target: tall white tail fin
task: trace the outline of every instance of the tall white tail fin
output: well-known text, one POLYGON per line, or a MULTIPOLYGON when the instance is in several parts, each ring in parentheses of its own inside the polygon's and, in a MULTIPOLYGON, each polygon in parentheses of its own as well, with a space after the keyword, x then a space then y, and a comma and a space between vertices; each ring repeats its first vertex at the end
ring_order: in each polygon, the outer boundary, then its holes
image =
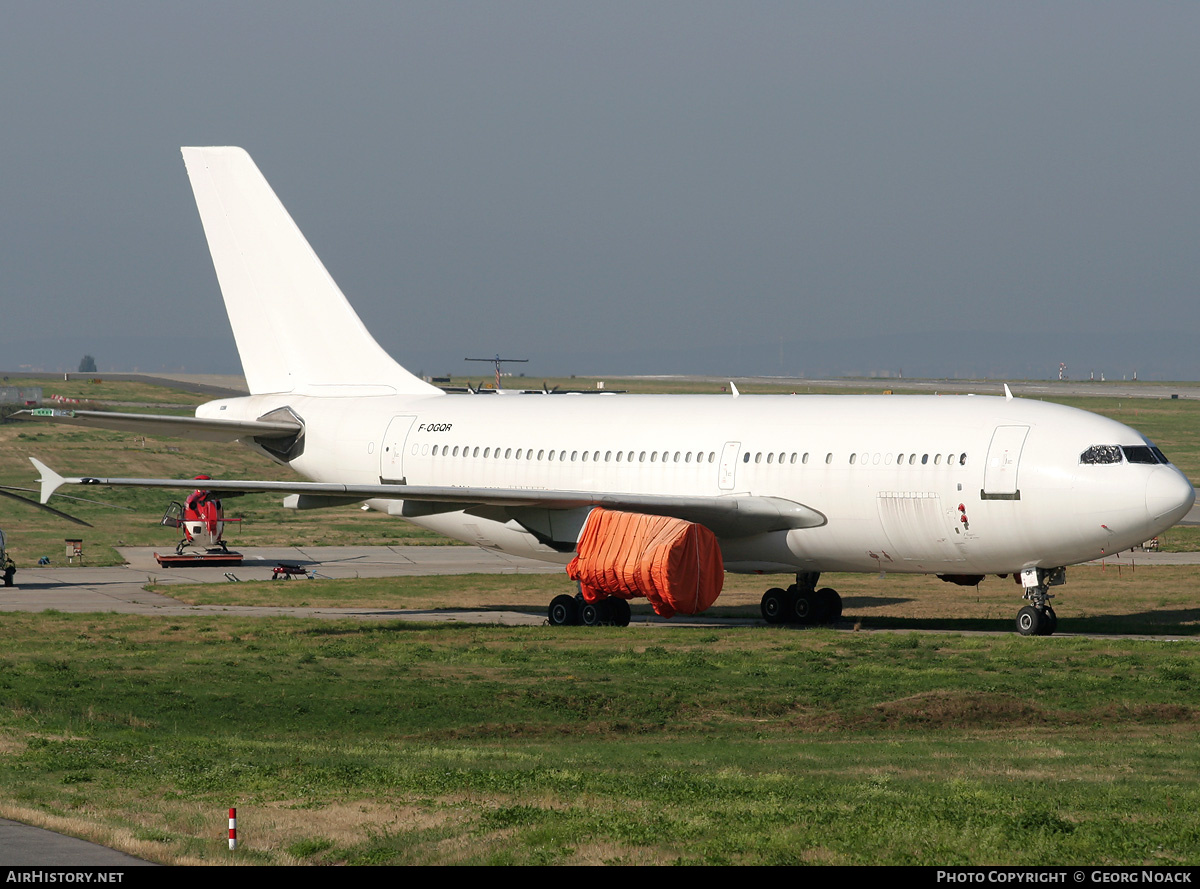
POLYGON ((441 394, 440 390, 417 378, 394 361, 371 336, 246 151, 236 147, 184 147, 182 152, 251 394, 293 392, 316 394, 349 387, 364 393, 441 394))

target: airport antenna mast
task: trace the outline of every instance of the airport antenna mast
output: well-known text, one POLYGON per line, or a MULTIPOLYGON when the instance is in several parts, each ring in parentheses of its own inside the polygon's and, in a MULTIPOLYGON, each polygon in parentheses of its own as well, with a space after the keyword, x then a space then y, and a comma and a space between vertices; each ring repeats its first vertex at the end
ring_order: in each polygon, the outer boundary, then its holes
POLYGON ((528 363, 529 359, 502 359, 498 354, 493 358, 465 358, 464 361, 480 361, 494 364, 495 374, 495 387, 498 392, 501 388, 501 365, 505 363, 528 363))

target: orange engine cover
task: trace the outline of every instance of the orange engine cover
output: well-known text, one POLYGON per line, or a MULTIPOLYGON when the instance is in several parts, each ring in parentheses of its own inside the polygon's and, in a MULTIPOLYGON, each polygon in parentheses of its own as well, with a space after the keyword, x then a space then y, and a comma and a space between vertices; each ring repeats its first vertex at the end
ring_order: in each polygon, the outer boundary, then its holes
POLYGON ((723 560, 715 535, 704 526, 675 518, 613 511, 596 508, 589 515, 579 540, 577 555, 566 568, 568 576, 580 582, 584 599, 593 602, 611 595, 623 598, 646 597, 659 616, 668 618, 678 614, 698 614, 711 606, 722 590, 724 575, 723 560))

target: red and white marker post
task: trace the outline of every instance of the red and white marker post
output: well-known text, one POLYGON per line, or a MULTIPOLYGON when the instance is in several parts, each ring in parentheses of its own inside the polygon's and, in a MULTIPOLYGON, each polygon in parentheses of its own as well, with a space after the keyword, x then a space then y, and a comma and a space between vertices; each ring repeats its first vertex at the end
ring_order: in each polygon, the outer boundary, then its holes
POLYGON ((228 847, 231 851, 235 850, 237 845, 236 828, 236 809, 232 807, 229 809, 228 828, 228 847))

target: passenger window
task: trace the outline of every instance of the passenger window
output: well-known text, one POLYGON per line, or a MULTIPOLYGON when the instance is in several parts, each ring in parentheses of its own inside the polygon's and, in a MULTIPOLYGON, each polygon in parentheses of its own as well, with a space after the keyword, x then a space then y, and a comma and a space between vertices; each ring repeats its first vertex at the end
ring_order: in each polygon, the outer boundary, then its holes
POLYGON ((928 454, 924 454, 923 456, 922 454, 921 462, 923 465, 928 464, 929 459, 929 455, 928 454))
POLYGON ((746 452, 743 457, 743 462, 747 464, 750 460, 751 456, 749 452, 746 452))
POLYGON ((767 457, 767 461, 768 465, 773 463, 774 454, 772 453, 768 453, 767 457))
POLYGON ((833 458, 833 454, 830 452, 829 454, 828 452, 825 461, 827 465, 832 463, 833 458))
POLYGON ((959 462, 961 466, 967 465, 967 456, 964 452, 960 455, 959 462))

